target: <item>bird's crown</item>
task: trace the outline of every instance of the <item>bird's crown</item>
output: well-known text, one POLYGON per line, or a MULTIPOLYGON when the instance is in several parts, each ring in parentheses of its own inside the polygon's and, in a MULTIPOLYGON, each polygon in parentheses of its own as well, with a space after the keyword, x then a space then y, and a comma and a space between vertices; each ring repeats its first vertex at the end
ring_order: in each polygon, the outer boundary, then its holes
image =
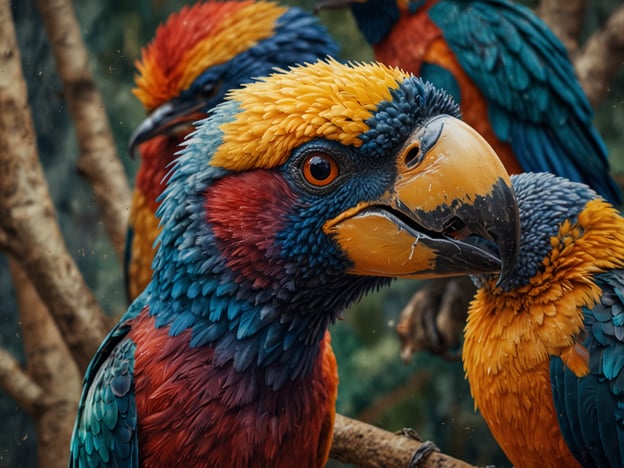
POLYGON ((223 141, 213 157, 212 165, 238 171, 253 168, 271 168, 283 164, 293 149, 316 138, 322 138, 357 147, 363 144, 362 136, 370 127, 370 119, 380 103, 392 101, 392 90, 396 90, 409 75, 404 71, 377 63, 350 65, 342 65, 331 59, 291 68, 288 73, 280 72, 230 93, 230 105, 236 108, 232 119, 221 126, 223 141))
POLYGON ((142 50, 142 59, 136 63, 138 74, 135 79, 137 87, 133 91, 145 108, 150 110, 180 94, 186 88, 207 68, 227 61, 241 52, 250 48, 259 41, 272 35, 277 21, 288 9, 271 2, 246 1, 209 2, 196 4, 171 15, 166 22, 157 29, 154 40, 142 50))

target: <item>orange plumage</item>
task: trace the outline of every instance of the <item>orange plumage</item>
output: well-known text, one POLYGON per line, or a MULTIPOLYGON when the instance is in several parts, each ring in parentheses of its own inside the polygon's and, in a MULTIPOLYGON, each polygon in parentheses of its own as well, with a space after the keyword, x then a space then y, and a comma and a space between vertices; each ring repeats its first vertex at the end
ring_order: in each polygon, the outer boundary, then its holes
POLYGON ((575 223, 565 222, 551 241, 552 252, 543 262, 543 267, 527 285, 508 291, 499 290, 493 278, 479 290, 470 308, 462 353, 464 365, 476 406, 485 418, 494 436, 514 465, 520 467, 570 467, 578 465, 562 435, 554 406, 550 376, 550 361, 553 355, 558 357, 580 378, 588 373, 588 352, 580 343, 584 330, 582 307, 592 308, 600 299, 601 289, 595 282, 595 274, 624 266, 624 245, 622 238, 608 233, 624 231, 624 221, 613 208, 601 200, 590 201, 575 223))

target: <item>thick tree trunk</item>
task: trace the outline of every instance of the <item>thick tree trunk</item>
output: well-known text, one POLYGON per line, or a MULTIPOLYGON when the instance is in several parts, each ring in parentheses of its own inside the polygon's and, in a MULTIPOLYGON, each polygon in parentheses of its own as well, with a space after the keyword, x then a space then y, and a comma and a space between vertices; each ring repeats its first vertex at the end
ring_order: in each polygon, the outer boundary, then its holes
POLYGON ((605 25, 591 36, 582 49, 582 53, 578 54, 574 63, 578 76, 591 103, 594 107, 598 106, 605 98, 609 91, 611 83, 624 62, 624 4, 613 13, 605 25))
POLYGON ((21 69, 20 55, 17 45, 9 0, 0 0, 0 109, 0 214, 0 248, 18 260, 54 317, 80 369, 84 370, 105 334, 104 315, 67 250, 58 225, 55 212, 38 158, 31 114, 28 104, 26 87, 21 69))
POLYGON ((578 38, 582 27, 585 13, 587 0, 541 0, 536 10, 537 13, 563 43, 571 55, 575 54, 579 46, 578 38))

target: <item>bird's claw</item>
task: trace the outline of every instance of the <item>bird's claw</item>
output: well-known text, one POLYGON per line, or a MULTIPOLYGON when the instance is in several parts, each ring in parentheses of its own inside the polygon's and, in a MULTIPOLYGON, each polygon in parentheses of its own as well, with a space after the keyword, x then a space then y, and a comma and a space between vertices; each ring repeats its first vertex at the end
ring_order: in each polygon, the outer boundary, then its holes
POLYGON ((417 291, 401 313, 400 321, 396 327, 396 331, 401 343, 401 358, 408 363, 413 354, 420 351, 427 351, 450 361, 457 361, 461 356, 461 352, 454 352, 452 348, 459 348, 469 302, 474 294, 475 289, 469 278, 445 278, 428 281, 417 291))
POLYGON ((439 448, 431 441, 424 441, 414 453, 411 458, 409 464, 409 468, 416 468, 421 465, 432 452, 440 452, 439 448))
POLYGON ((411 428, 407 428, 405 427, 396 432, 396 434, 413 440, 420 441, 422 440, 420 436, 417 431, 411 428))

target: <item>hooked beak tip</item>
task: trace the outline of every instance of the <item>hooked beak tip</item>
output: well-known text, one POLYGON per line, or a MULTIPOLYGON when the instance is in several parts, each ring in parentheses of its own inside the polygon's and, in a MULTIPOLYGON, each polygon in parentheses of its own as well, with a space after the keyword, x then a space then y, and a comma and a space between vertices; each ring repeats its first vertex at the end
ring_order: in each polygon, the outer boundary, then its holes
POLYGON ((138 138, 137 131, 135 131, 131 136, 128 142, 128 144, 127 149, 128 153, 132 159, 136 159, 136 150, 138 146, 140 143, 138 138))

